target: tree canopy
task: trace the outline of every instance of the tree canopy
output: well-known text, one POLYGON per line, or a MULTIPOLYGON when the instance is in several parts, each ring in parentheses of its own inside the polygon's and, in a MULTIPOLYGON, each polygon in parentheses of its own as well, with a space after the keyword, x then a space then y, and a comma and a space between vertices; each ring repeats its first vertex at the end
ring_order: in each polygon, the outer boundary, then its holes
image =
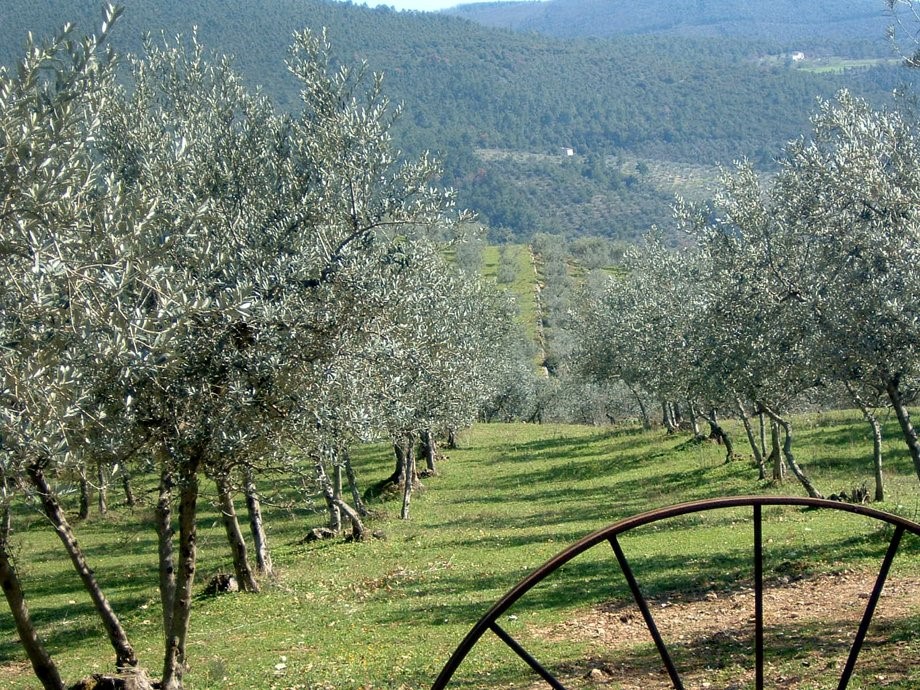
POLYGON ((332 62, 325 34, 296 33, 287 65, 300 86, 301 108, 296 114, 278 113, 264 96, 250 92, 228 58, 208 51, 195 34, 166 41, 149 40, 119 76, 113 55, 99 47, 121 11, 109 6, 99 38, 74 39, 71 26, 50 42, 30 45, 18 71, 0 73, 0 118, 3 171, 0 180, 0 254, 7 287, 2 296, 0 451, 3 490, 0 577, 34 668, 45 688, 63 688, 53 663, 34 634, 8 548, 12 502, 35 497, 53 525, 102 618, 121 671, 136 671, 140 662, 79 545, 56 495, 55 479, 90 458, 113 466, 128 456, 100 440, 116 435, 154 459, 161 479, 155 520, 164 634, 163 689, 181 689, 196 569, 196 521, 202 474, 215 479, 237 560, 245 560, 228 492, 232 473, 243 468, 247 486, 295 440, 320 449, 349 440, 468 424, 491 388, 486 374, 503 355, 508 307, 480 284, 478 276, 452 268, 441 255, 464 232, 450 194, 432 185, 438 170, 428 157, 402 161, 391 147, 390 131, 395 115, 375 78, 332 62))

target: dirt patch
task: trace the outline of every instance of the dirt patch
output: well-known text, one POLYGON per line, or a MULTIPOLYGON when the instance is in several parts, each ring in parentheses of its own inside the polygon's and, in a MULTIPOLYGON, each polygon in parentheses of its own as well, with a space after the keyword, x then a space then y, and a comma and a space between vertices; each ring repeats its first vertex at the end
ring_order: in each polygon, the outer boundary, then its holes
MULTIPOLYGON (((765 676, 769 687, 796 688, 836 687, 871 592, 876 573, 845 571, 832 574, 800 579, 783 577, 764 585, 765 676)), ((754 588, 743 585, 728 591, 710 591, 691 596, 662 597, 648 601, 655 621, 687 688, 750 688, 754 678, 754 588)), ((561 669, 567 688, 606 686, 623 690, 654 690, 672 687, 638 607, 633 602, 600 605, 553 628, 530 631, 533 636, 549 642, 576 641, 588 643, 597 654, 561 669)), ((920 646, 920 578, 890 577, 886 583, 856 668, 861 687, 915 688, 920 646)))

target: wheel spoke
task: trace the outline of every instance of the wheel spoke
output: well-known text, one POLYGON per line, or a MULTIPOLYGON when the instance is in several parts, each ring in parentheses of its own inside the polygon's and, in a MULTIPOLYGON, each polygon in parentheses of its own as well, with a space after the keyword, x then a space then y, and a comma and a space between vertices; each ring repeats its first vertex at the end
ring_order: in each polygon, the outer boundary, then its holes
POLYGON ((494 621, 490 626, 491 630, 538 674, 555 690, 568 690, 531 655, 512 637, 497 624, 494 621))
POLYGON ((900 543, 904 530, 904 526, 898 525, 890 543, 868 602, 838 686, 838 690, 846 690, 867 632, 891 565, 900 543))
POLYGON ((613 549, 623 573, 632 592, 635 601, 640 610, 674 686, 678 690, 683 690, 682 682, 653 618, 647 602, 639 587, 629 564, 615 535, 608 540, 613 549))

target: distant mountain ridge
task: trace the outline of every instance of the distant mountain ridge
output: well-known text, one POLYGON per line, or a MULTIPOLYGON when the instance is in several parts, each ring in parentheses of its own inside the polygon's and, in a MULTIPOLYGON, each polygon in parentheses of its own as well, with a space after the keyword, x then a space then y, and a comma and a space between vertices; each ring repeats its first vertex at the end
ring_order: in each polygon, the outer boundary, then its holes
POLYGON ((502 2, 462 4, 444 12, 488 26, 560 37, 606 37, 641 34, 661 34, 694 37, 730 37, 760 40, 801 42, 820 37, 833 40, 883 42, 891 17, 883 0, 664 0, 526 0, 519 2, 502 2))
MULTIPOLYGON (((205 48, 236 56, 236 66, 252 86, 258 85, 284 110, 298 109, 298 85, 283 64, 294 30, 327 28, 336 59, 352 66, 366 60, 369 70, 384 72, 384 92, 406 107, 393 132, 396 145, 411 156, 430 149, 444 162, 443 183, 459 190, 459 204, 477 211, 499 236, 527 237, 537 231, 633 238, 653 224, 667 225, 674 192, 688 194, 687 181, 707 190, 716 165, 744 158, 768 167, 786 142, 806 132, 818 98, 828 98, 844 87, 878 105, 889 98, 893 88, 919 76, 880 60, 840 60, 836 57, 864 57, 866 42, 820 38, 829 63, 795 63, 790 55, 810 46, 755 40, 698 38, 675 35, 626 35, 613 38, 560 38, 487 27, 450 14, 397 11, 328 0, 123 0, 127 11, 111 38, 119 53, 140 51, 142 32, 189 35, 194 25, 205 48)), ((5 0, 0 28, 0 63, 10 65, 20 57, 26 32, 47 37, 66 21, 76 21, 79 33, 93 32, 101 20, 101 7, 85 0, 5 0)), ((571 11, 581 2, 610 7, 645 7, 639 0, 566 0, 571 11)), ((877 57, 892 58, 887 45, 873 48, 877 57)), ((698 5, 729 5, 723 0, 697 0, 698 5)))

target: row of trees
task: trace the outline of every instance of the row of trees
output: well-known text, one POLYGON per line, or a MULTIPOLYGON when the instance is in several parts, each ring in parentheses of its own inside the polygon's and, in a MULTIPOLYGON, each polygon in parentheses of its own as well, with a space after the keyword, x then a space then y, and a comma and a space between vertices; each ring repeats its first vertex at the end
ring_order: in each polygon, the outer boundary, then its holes
MULTIPOLYGON (((752 450, 764 476, 765 459, 748 421, 752 411, 767 414, 783 437, 781 454, 810 496, 821 495, 795 460, 787 412, 796 401, 815 391, 837 391, 863 410, 876 438, 876 499, 882 499, 880 430, 872 410, 884 400, 893 408, 920 479, 920 446, 906 406, 914 395, 920 357, 920 288, 916 268, 920 255, 920 144, 916 137, 916 116, 909 107, 880 111, 843 91, 832 101, 824 102, 813 119, 813 132, 787 146, 779 175, 765 183, 749 165, 742 164, 724 178, 722 190, 709 205, 678 204, 676 216, 689 241, 680 252, 668 251, 654 236, 628 256, 628 277, 610 280, 604 290, 588 298, 578 356, 580 370, 600 380, 617 379, 666 401, 679 401, 692 418, 701 416, 709 420, 714 434, 729 441, 717 420, 719 412, 734 411, 745 421, 752 450)), ((780 477, 783 465, 777 451, 774 476, 780 477)))
MULTIPOLYGON (((47 43, 31 43, 15 72, 0 72, 0 258, 5 286, 0 296, 0 582, 36 674, 45 689, 65 687, 30 618, 9 542, 16 505, 35 500, 54 527, 99 613, 122 672, 140 669, 134 648, 81 550, 54 488, 59 478, 94 467, 115 471, 140 454, 153 460, 160 477, 155 511, 164 648, 161 688, 181 689, 196 567, 196 517, 202 476, 213 478, 242 586, 255 590, 233 504, 233 487, 245 486, 250 510, 259 518, 255 479, 266 466, 302 472, 288 457, 292 447, 304 448, 333 516, 347 515, 361 537, 360 506, 343 498, 340 476, 349 472, 345 447, 356 439, 389 437, 398 442, 470 423, 485 396, 512 334, 507 303, 476 277, 445 262, 446 248, 462 236, 464 226, 450 195, 430 186, 438 170, 428 158, 402 163, 391 146, 389 132, 396 113, 382 93, 380 79, 331 62, 325 35, 297 33, 286 66, 301 88, 301 110, 280 116, 267 99, 246 89, 227 58, 208 54, 195 37, 157 44, 149 40, 123 73, 103 44, 121 11, 109 6, 99 37, 77 40, 69 27, 47 43)), ((411 462, 402 471, 405 518, 416 473, 411 462)), ((257 544, 258 565, 270 569, 263 532, 257 544)))

